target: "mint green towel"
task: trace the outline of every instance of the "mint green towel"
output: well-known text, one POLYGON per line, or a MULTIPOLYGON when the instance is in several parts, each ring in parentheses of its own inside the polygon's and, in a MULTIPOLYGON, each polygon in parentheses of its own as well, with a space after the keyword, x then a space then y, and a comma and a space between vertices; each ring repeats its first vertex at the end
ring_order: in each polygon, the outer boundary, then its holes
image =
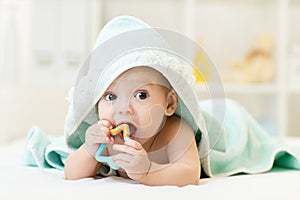
POLYGON ((24 161, 26 166, 35 166, 41 168, 54 168, 62 170, 64 167, 67 156, 72 152, 72 149, 66 145, 65 138, 63 137, 50 137, 43 132, 38 126, 33 126, 29 131, 26 141, 26 150, 25 157, 24 161))
MULTIPOLYGON (((214 106, 218 105, 218 103, 210 101, 204 101, 200 103, 202 109, 202 113, 205 120, 208 131, 210 147, 209 157, 210 161, 209 163, 203 163, 207 169, 203 169, 211 176, 227 176, 239 173, 259 173, 269 171, 274 165, 287 168, 300 169, 300 143, 297 149, 292 147, 286 146, 283 143, 279 138, 272 136, 264 130, 254 118, 240 105, 237 102, 227 99, 225 103, 225 115, 220 122, 217 117, 218 113, 213 116, 212 111, 214 106), (215 127, 223 127, 220 129, 215 127)), ((219 107, 214 107, 217 111, 219 107)))
MULTIPOLYGON (((212 115, 212 101, 204 101, 200 103, 208 131, 210 147, 208 157, 209 163, 202 162, 202 167, 209 176, 228 176, 239 173, 259 173, 269 171, 274 165, 289 168, 300 169, 300 144, 298 149, 290 147, 284 145, 279 138, 275 138, 271 136, 266 132, 261 127, 253 117, 247 113, 245 109, 235 102, 231 100, 226 100, 225 115, 224 122, 217 121, 217 117, 212 115), (222 132, 219 132, 220 129, 215 127, 221 127, 222 132)), ((27 150, 26 155, 25 164, 31 166, 36 166, 42 168, 55 168, 61 170, 64 168, 65 161, 68 155, 74 150, 67 146, 65 137, 51 138, 44 133, 40 128, 35 126, 29 131, 26 143, 27 150)))

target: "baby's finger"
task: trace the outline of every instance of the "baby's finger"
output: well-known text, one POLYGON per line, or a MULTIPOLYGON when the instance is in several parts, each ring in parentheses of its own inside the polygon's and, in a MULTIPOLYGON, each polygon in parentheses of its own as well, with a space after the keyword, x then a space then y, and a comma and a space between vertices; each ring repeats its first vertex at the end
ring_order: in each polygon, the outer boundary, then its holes
POLYGON ((97 132, 93 133, 95 135, 103 135, 110 139, 111 143, 112 142, 114 141, 110 138, 112 138, 110 132, 109 128, 106 127, 101 125, 100 128, 99 126, 97 132))
POLYGON ((113 150, 114 150, 125 153, 133 155, 136 155, 138 153, 137 150, 132 147, 127 145, 115 144, 113 146, 113 150))
POLYGON ((109 121, 104 119, 102 119, 98 121, 98 123, 101 127, 101 125, 106 127, 110 129, 113 128, 112 125, 113 124, 109 121))
POLYGON ((131 140, 126 140, 124 143, 124 144, 133 148, 137 150, 144 150, 143 146, 138 142, 134 140, 130 139, 131 140))
POLYGON ((130 162, 133 158, 133 156, 129 154, 125 153, 121 153, 114 155, 112 159, 113 159, 113 161, 121 160, 126 162, 130 162))
POLYGON ((99 129, 98 133, 95 134, 101 134, 105 133, 106 137, 108 138, 110 143, 114 143, 114 139, 111 135, 110 133, 110 129, 108 127, 104 126, 101 124, 99 125, 99 129))
POLYGON ((122 153, 118 154, 114 156, 113 157, 112 159, 115 164, 120 167, 124 169, 127 169, 130 165, 130 160, 132 160, 132 156, 128 154, 127 154, 122 153))
POLYGON ((130 169, 130 166, 128 162, 121 160, 117 160, 113 162, 116 164, 114 165, 116 165, 125 170, 126 172, 129 167, 130 169))
POLYGON ((101 136, 97 135, 90 135, 90 137, 86 138, 88 143, 98 143, 96 144, 103 143, 110 143, 111 141, 112 140, 108 137, 104 135, 99 135, 101 136))

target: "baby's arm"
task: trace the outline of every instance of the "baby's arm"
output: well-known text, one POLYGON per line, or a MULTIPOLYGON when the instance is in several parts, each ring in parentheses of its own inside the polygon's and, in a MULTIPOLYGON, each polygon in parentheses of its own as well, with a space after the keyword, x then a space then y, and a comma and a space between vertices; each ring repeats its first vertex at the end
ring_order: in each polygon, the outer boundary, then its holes
POLYGON ((77 179, 90 177, 94 177, 101 164, 95 158, 95 154, 98 148, 100 143, 112 143, 114 138, 110 137, 109 130, 111 127, 111 123, 105 120, 101 120, 98 124, 95 124, 88 128, 86 132, 85 142, 80 148, 69 155, 66 161, 65 167, 64 172, 65 170, 65 178, 73 180, 77 179))
POLYGON ((148 174, 143 178, 140 182, 147 185, 174 185, 178 186, 193 185, 198 185, 200 176, 200 160, 194 154, 194 144, 191 144, 185 153, 177 160, 165 165, 154 163, 156 162, 151 162, 151 167, 148 174))
POLYGON ((191 128, 186 122, 182 122, 178 128, 178 120, 171 121, 171 126, 169 131, 177 133, 175 137, 171 140, 167 147, 167 152, 169 160, 169 164, 162 165, 151 161, 151 168, 148 173, 141 182, 147 185, 173 185, 182 186, 191 184, 195 185, 199 184, 200 174, 200 161, 198 151, 195 140, 195 136, 191 128))
POLYGON ((154 162, 150 162, 147 155, 145 155, 145 151, 138 142, 131 140, 125 142, 125 145, 114 145, 114 149, 123 152, 114 158, 116 163, 126 171, 129 177, 137 181, 146 185, 173 185, 182 186, 192 184, 196 185, 199 183, 200 173, 200 161, 193 131, 186 122, 180 123, 180 119, 173 119, 167 123, 167 128, 164 127, 164 132, 160 134, 168 134, 170 141, 167 147, 167 151, 169 162, 169 164, 159 164, 154 162))
POLYGON ((90 177, 94 177, 101 164, 101 163, 97 162, 93 156, 88 152, 86 146, 85 148, 85 144, 83 144, 80 148, 69 155, 66 161, 64 172, 65 172, 65 179, 72 180, 73 180, 90 177))

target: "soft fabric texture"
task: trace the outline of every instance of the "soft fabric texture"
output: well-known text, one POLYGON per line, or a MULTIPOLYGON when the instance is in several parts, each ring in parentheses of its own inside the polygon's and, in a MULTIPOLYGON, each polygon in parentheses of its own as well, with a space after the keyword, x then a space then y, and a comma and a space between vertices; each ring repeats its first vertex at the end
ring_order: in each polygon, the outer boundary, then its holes
POLYGON ((73 151, 65 144, 65 137, 60 137, 56 138, 50 137, 38 126, 35 126, 30 129, 26 141, 26 152, 24 161, 26 165, 31 166, 36 166, 40 168, 52 168, 63 169, 65 164, 66 158, 73 151))
POLYGON ((209 128, 209 136, 213 138, 216 136, 220 137, 209 144, 211 150, 209 154, 210 160, 210 167, 209 171, 211 172, 210 176, 228 176, 240 173, 259 173, 269 171, 274 165, 289 168, 300 169, 300 147, 289 147, 284 145, 280 139, 272 136, 263 129, 258 123, 243 107, 233 100, 226 99, 225 106, 226 107, 224 121, 219 121, 217 117, 212 114, 214 104, 210 101, 204 101, 200 103, 207 126, 217 127, 222 125, 221 134, 218 132, 219 128, 215 133, 214 128, 209 128))
MULTIPOLYGON (((122 16, 112 20, 101 30, 91 55, 83 65, 76 82, 69 94, 69 109, 65 124, 65 138, 60 138, 55 142, 51 140, 39 129, 35 127, 30 131, 27 144, 28 154, 27 164, 48 167, 63 168, 66 156, 73 150, 78 148, 84 143, 85 133, 88 127, 98 121, 97 112, 95 105, 110 84, 121 74, 127 70, 139 66, 148 66, 162 73, 170 83, 179 97, 179 105, 175 113, 190 124, 195 134, 201 134, 201 139, 198 148, 203 170, 209 176, 226 176, 242 172, 249 173, 256 173, 268 171, 272 168, 274 162, 278 165, 299 169, 300 151, 283 146, 280 141, 268 135, 250 115, 239 105, 231 100, 221 99, 214 99, 207 101, 201 101, 193 73, 193 69, 188 61, 178 56, 158 32, 140 20, 134 17, 122 16), (135 39, 127 44, 125 38, 135 39)), ((203 55, 210 61, 206 53, 202 50, 203 55)), ((214 68, 213 62, 209 62, 212 68, 214 68)))

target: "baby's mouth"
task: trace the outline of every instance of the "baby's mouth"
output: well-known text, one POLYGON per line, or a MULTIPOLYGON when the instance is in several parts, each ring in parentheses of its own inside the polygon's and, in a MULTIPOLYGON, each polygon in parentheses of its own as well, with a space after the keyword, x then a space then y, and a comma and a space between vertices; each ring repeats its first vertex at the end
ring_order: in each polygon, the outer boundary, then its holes
MULTIPOLYGON (((121 123, 117 126, 124 124, 127 124, 129 127, 130 134, 130 138, 133 139, 135 134, 137 130, 136 126, 131 123, 125 122, 121 123)), ((124 134, 122 130, 122 138, 124 134)))
POLYGON ((137 128, 131 123, 126 123, 129 127, 130 133, 130 137, 132 140, 137 130, 137 128))

